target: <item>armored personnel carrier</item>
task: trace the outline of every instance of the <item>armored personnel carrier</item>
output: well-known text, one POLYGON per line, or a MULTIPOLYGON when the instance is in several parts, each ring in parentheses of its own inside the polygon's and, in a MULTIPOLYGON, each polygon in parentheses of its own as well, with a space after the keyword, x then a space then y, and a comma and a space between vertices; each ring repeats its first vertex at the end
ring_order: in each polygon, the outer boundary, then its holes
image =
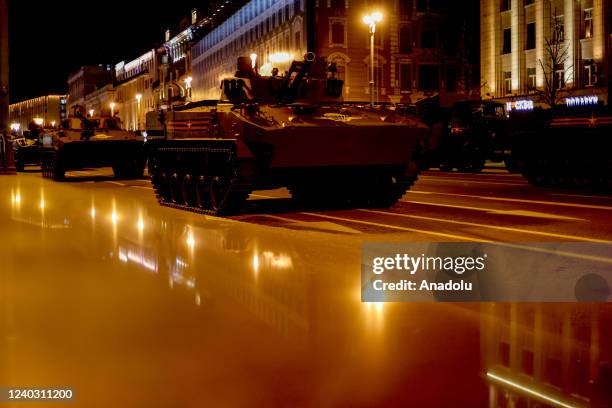
POLYGON ((63 121, 60 130, 44 133, 42 140, 42 155, 41 164, 43 176, 55 180, 62 180, 67 170, 79 169, 86 167, 99 167, 112 166, 115 178, 138 178, 143 176, 146 159, 143 136, 121 129, 117 118, 105 117, 93 118, 85 117, 78 106, 71 117, 63 121))
POLYGON ((41 164, 42 140, 44 134, 53 129, 47 129, 33 121, 28 125, 28 130, 24 132, 22 137, 14 138, 13 143, 13 149, 16 171, 21 172, 25 171, 25 165, 35 165, 37 166, 41 164))
POLYGON ((365 104, 342 104, 343 81, 337 79, 335 66, 309 52, 303 61, 295 61, 284 75, 278 77, 276 69, 271 76, 260 76, 246 57, 239 58, 236 76, 221 80, 222 98, 213 106, 200 106, 167 112, 160 117, 165 130, 165 138, 157 140, 149 146, 153 187, 161 204, 211 214, 226 214, 237 211, 253 190, 286 186, 294 198, 310 205, 337 205, 387 207, 398 201, 416 180, 418 171, 417 159, 413 153, 425 142, 429 132, 428 128, 415 118, 401 116, 385 108, 375 108, 365 104))
POLYGON ((569 106, 564 105, 551 109, 537 109, 531 112, 514 112, 511 117, 511 129, 513 142, 512 159, 527 180, 535 186, 574 188, 583 188, 605 192, 612 192, 612 158, 609 153, 612 148, 612 114, 608 108, 602 105, 584 106, 569 106))

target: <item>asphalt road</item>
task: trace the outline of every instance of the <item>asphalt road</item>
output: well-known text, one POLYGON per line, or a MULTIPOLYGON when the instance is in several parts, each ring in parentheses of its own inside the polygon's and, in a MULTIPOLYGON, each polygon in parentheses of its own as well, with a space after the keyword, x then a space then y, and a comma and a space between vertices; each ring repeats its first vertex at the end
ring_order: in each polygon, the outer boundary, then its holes
POLYGON ((368 303, 360 302, 360 243, 368 241, 496 241, 517 242, 550 241, 606 242, 612 239, 612 196, 596 196, 568 191, 536 189, 502 169, 492 168, 481 174, 426 172, 397 206, 384 210, 309 211, 294 207, 285 190, 254 192, 242 215, 222 219, 158 206, 148 180, 114 181, 108 169, 69 173, 69 181, 54 184, 34 172, 0 178, 0 220, 2 239, 0 255, 0 385, 28 387, 58 386, 74 388, 76 398, 69 406, 88 407, 128 406, 133 407, 273 407, 487 406, 486 365, 481 362, 481 310, 479 305, 368 303))

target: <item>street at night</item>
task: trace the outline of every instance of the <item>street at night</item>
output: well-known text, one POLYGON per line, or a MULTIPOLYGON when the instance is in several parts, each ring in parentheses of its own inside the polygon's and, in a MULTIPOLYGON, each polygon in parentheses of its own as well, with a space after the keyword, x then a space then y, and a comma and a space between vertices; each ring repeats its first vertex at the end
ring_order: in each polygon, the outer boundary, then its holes
POLYGON ((169 3, 94 4, 0 0, 0 407, 135 408, 612 408, 612 20, 612 0, 175 0, 169 3))
POLYGON ((0 191, 3 227, 14 239, 2 249, 4 279, 2 289, 6 318, 2 381, 6 384, 70 384, 77 392, 79 407, 113 406, 118 399, 128 406, 190 406, 194 400, 208 406, 445 406, 450 394, 456 406, 483 406, 486 401, 486 382, 480 363, 481 320, 489 306, 445 304, 377 304, 360 302, 359 252, 362 241, 593 241, 610 239, 612 202, 606 197, 531 188, 519 177, 494 167, 479 175, 428 171, 398 205, 388 210, 302 211, 294 206, 282 190, 254 192, 244 215, 223 219, 158 206, 148 180, 121 181, 110 178, 110 168, 69 173, 66 183, 47 182, 34 169, 2 183, 0 191))

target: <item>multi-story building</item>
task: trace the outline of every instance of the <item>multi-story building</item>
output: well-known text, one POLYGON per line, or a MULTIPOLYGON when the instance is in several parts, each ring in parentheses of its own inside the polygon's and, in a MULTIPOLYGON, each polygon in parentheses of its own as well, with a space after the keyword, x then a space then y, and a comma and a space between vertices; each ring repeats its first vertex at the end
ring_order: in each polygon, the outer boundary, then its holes
POLYGON ((69 93, 68 98, 68 108, 70 109, 76 105, 85 106, 85 97, 89 94, 113 81, 113 73, 111 65, 104 65, 100 65, 88 66, 84 66, 74 73, 69 76, 68 81, 68 89, 69 93))
POLYGON ((143 128, 145 122, 144 118, 147 111, 155 109, 156 105, 156 100, 154 96, 153 87, 158 77, 158 58, 156 50, 152 49, 133 60, 128 62, 123 61, 115 65, 115 75, 116 81, 114 85, 115 99, 109 103, 109 109, 118 115, 122 122, 122 126, 126 129, 133 130, 139 130, 143 128), (113 108, 110 109, 110 103, 114 103, 113 108))
POLYGON ((611 32, 610 9, 612 1, 608 0, 481 0, 481 78, 482 94, 492 98, 515 99, 530 99, 537 103, 542 101, 539 95, 550 93, 551 89, 558 90, 559 102, 565 97, 580 96, 596 96, 598 100, 607 99, 606 62, 610 57, 606 51, 611 32))
POLYGON ((363 0, 251 0, 200 40, 192 49, 192 78, 193 96, 195 100, 219 98, 220 78, 234 74, 237 57, 254 55, 260 73, 268 74, 274 66, 285 71, 293 59, 300 59, 309 50, 337 64, 339 77, 345 81, 345 100, 369 100, 370 60, 369 28, 362 21, 364 15, 378 9, 384 16, 376 31, 374 68, 376 100, 383 102, 414 102, 424 97, 439 94, 443 96, 460 95, 464 99, 470 92, 471 66, 461 44, 465 36, 463 19, 466 7, 457 5, 457 1, 431 0, 395 0, 375 3, 363 0))
POLYGON ((29 124, 33 122, 46 126, 58 126, 66 116, 66 109, 67 97, 64 95, 47 95, 19 102, 9 105, 9 123, 14 131, 22 132, 28 129, 29 124))
POLYGON ((612 363, 610 349, 612 338, 612 308, 604 304, 499 304, 482 305, 481 348, 485 372, 484 376, 487 381, 489 390, 489 407, 495 408, 608 407, 612 404, 610 384, 612 380, 612 363))

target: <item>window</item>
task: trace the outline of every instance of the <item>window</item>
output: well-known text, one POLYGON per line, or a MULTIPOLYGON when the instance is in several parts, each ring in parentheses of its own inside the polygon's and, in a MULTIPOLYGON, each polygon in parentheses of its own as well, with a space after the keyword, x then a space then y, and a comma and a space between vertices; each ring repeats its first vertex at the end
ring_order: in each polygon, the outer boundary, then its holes
POLYGON ((335 20, 330 20, 330 45, 340 45, 345 46, 345 26, 344 22, 335 20))
POLYGON ((437 41, 436 34, 435 25, 431 22, 427 22, 423 24, 421 32, 421 48, 436 48, 437 41))
POLYGON ((294 15, 298 15, 301 11, 301 0, 294 0, 293 7, 294 5, 294 15))
POLYGON ((399 33, 399 40, 400 44, 399 45, 401 54, 408 54, 412 53, 411 34, 409 26, 401 26, 399 33))
POLYGON ((534 67, 530 67, 532 68, 527 68, 527 85, 528 91, 532 92, 536 90, 536 68, 534 67))
POLYGON ((400 64, 400 70, 399 68, 400 78, 400 87, 401 91, 408 91, 412 89, 411 66, 410 64, 400 64))
POLYGON ((331 7, 336 9, 345 8, 346 6, 345 0, 331 0, 331 7))
POLYGON ((504 94, 507 95, 512 93, 512 73, 510 72, 504 72, 504 83, 503 81, 504 89, 504 94))
POLYGON ((564 88, 565 86, 565 74, 564 65, 562 64, 558 64, 560 65, 555 66, 554 79, 554 86, 559 90, 564 88))
POLYGON ((526 5, 524 6, 527 6, 535 3, 535 0, 525 0, 524 4, 526 5))
POLYGON ((564 29, 564 17, 565 16, 561 15, 555 17, 555 23, 553 31, 554 31, 553 36, 553 41, 557 43, 563 42, 565 40, 564 35, 565 34, 564 29))
POLYGON ((507 11, 511 9, 511 0, 502 0, 501 3, 501 11, 507 11))
POLYGON ((527 50, 531 50, 536 48, 536 24, 535 22, 533 23, 528 23, 527 26, 527 31, 526 48, 527 50))
POLYGON ((446 86, 446 91, 451 92, 453 92, 457 90, 458 75, 458 71, 457 67, 448 67, 446 71, 446 81, 445 88, 446 86))
POLYGON ((512 52, 512 48, 511 44, 512 34, 511 28, 505 28, 503 32, 503 54, 508 54, 512 52))
POLYGON ((588 38, 592 38, 593 34, 593 9, 591 8, 589 9, 585 9, 584 12, 584 27, 583 38, 588 39, 588 38))
POLYGON ((593 86, 597 85, 597 66, 593 60, 584 60, 583 62, 584 66, 583 75, 584 76, 583 81, 584 86, 593 86))
POLYGON ((411 15, 412 4, 412 0, 400 0, 399 3, 399 12, 400 16, 405 18, 411 15))
POLYGON ((439 89, 439 75, 438 73, 439 69, 437 65, 428 65, 424 64, 419 66, 419 89, 423 91, 435 91, 439 89))

